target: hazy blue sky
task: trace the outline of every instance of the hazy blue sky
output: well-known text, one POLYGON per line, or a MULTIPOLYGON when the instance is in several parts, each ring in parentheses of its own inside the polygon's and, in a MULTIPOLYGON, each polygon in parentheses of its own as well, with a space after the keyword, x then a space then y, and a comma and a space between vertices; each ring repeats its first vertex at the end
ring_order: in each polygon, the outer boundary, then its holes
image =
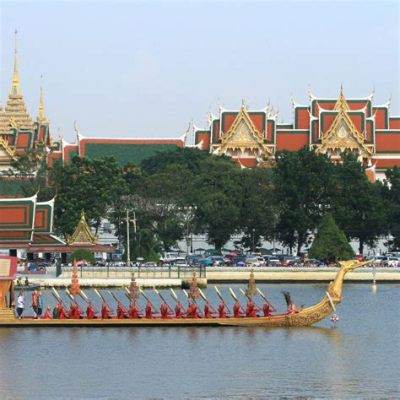
POLYGON ((190 120, 194 119, 197 126, 206 126, 206 113, 218 110, 219 101, 227 108, 238 108, 243 97, 252 109, 263 108, 269 98, 274 108, 278 107, 285 122, 292 122, 291 95, 300 103, 308 102, 308 87, 316 96, 327 97, 337 96, 341 82, 348 97, 367 97, 375 86, 377 103, 385 103, 392 93, 392 114, 400 115, 399 65, 400 7, 398 1, 335 1, 197 2, 136 2, 132 1, 112 2, 99 1, 81 2, 37 2, 1 1, 1 48, 0 57, 1 95, 3 105, 9 92, 12 74, 14 30, 18 29, 19 64, 23 93, 31 113, 36 116, 41 73, 44 77, 45 104, 53 135, 60 129, 66 139, 74 140, 73 123, 75 119, 84 136, 135 137, 178 137, 185 131, 190 120))

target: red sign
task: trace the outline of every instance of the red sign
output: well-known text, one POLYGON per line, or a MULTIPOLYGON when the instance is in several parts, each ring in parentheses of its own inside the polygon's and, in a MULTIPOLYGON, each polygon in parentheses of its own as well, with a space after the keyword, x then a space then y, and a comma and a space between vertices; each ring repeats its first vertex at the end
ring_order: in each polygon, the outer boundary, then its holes
POLYGON ((17 270, 17 257, 9 256, 0 256, 0 280, 11 280, 15 279, 17 270))

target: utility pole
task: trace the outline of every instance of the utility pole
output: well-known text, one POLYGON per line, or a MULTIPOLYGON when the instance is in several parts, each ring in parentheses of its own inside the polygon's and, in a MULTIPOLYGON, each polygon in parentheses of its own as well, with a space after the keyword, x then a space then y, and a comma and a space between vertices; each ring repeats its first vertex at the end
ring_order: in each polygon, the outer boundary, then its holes
POLYGON ((136 214, 134 211, 133 214, 134 218, 133 219, 129 219, 129 212, 130 211, 126 210, 126 215, 125 220, 126 218, 126 222, 127 228, 126 226, 127 246, 126 250, 127 260, 127 265, 130 266, 130 240, 129 223, 131 222, 133 223, 135 238, 136 241, 137 226, 136 221, 136 214))
POLYGON ((129 212, 130 211, 126 210, 126 226, 127 232, 126 230, 127 240, 127 247, 126 251, 127 257, 127 265, 129 268, 130 264, 130 245, 129 228, 129 212))

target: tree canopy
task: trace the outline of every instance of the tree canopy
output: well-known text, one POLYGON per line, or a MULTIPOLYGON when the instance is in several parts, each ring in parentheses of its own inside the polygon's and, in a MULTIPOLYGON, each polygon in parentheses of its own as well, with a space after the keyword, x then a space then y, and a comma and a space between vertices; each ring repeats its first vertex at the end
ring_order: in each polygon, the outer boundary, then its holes
POLYGON ((328 262, 333 262, 339 260, 346 260, 350 259, 355 255, 343 231, 338 228, 330 212, 323 217, 309 252, 309 257, 327 261, 328 262))

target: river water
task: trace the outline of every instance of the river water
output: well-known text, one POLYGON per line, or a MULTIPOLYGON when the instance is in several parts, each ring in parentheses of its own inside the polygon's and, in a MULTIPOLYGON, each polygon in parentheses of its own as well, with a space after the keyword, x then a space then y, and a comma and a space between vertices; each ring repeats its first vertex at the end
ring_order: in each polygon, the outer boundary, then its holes
MULTIPOLYGON (((80 328, 0 329, 0 399, 233 399, 300 398, 356 399, 361 398, 391 399, 400 398, 400 306, 399 285, 380 284, 374 292, 370 284, 345 284, 344 302, 338 308, 340 320, 335 328, 328 319, 311 328, 274 329, 256 328, 112 328, 100 329, 80 328)), ((326 284, 295 284, 289 285, 271 284, 262 287, 276 306, 283 310, 284 303, 281 291, 287 287, 298 305, 315 303, 325 294, 326 284)), ((209 288, 206 293, 216 301, 213 290, 209 288)), ((227 285, 220 288, 228 300, 227 285)), ((48 292, 46 300, 51 301, 48 292)))

